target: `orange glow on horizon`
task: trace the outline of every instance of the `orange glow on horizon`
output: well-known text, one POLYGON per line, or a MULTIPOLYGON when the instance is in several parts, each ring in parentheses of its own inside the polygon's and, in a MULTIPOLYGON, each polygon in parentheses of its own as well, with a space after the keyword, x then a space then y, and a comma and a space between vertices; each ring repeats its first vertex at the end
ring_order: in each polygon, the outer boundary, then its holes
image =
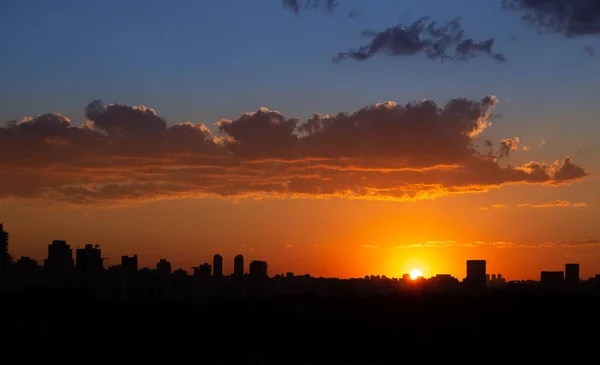
POLYGON ((421 270, 417 269, 412 269, 410 273, 410 279, 412 280, 416 280, 421 277, 423 277, 423 274, 421 270))

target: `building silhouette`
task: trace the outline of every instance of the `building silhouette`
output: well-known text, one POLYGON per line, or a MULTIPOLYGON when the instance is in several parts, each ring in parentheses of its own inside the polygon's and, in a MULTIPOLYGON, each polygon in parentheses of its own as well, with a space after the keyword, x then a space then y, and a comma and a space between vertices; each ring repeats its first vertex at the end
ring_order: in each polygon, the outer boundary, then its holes
POLYGON ((242 277, 244 274, 244 257, 240 254, 239 254, 235 256, 234 261, 234 276, 238 277, 242 277))
POLYGON ((552 289, 557 289, 563 286, 564 282, 564 275, 563 271, 542 271, 540 275, 540 284, 543 288, 552 289))
POLYGON ((68 273, 73 269, 74 263, 72 249, 64 240, 54 240, 48 247, 48 256, 44 262, 44 271, 53 274, 64 274, 68 273))
POLYGON ((213 276, 221 277, 223 274, 223 259, 221 255, 220 254, 216 254, 213 259, 213 276))
POLYGON ((268 276, 267 263, 264 261, 255 260, 250 263, 249 268, 249 273, 250 277, 257 278, 267 278, 268 276))
POLYGON ((565 265, 565 282, 567 286, 572 287, 573 287, 578 285, 580 281, 579 268, 579 264, 573 263, 568 263, 566 264, 565 265))
POLYGON ((196 267, 193 268, 194 272, 193 275, 196 277, 210 277, 211 275, 211 265, 207 263, 204 263, 196 267))
POLYGON ((10 257, 8 251, 8 232, 4 231, 3 225, 4 224, 0 223, 0 278, 6 277, 10 263, 10 257))
POLYGON ((172 271, 171 263, 168 260, 164 259, 160 259, 156 266, 156 270, 159 274, 166 275, 170 275, 172 271))
POLYGON ((76 267, 77 271, 85 273, 90 273, 99 272, 104 269, 103 262, 101 255, 101 251, 98 245, 86 244, 84 248, 78 248, 76 251, 76 267))
POLYGON ((480 289, 485 288, 487 279, 486 272, 486 260, 467 260, 467 276, 465 281, 468 286, 473 289, 480 289))
POLYGON ((134 256, 122 256, 121 259, 121 267, 124 272, 137 272, 138 270, 138 257, 136 253, 134 256))

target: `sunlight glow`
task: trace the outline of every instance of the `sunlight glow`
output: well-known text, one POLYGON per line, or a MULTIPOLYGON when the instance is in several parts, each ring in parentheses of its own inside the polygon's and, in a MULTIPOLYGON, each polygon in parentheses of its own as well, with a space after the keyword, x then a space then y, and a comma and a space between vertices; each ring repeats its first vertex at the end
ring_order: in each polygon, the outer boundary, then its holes
POLYGON ((411 280, 415 280, 423 276, 422 271, 417 269, 412 269, 410 273, 410 278, 411 280))

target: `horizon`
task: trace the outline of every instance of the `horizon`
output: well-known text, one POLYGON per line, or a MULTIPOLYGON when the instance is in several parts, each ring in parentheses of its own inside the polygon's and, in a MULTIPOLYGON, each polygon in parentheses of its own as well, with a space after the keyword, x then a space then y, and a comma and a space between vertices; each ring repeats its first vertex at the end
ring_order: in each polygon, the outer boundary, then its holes
POLYGON ((139 255, 140 266, 152 268, 162 258, 187 271, 221 253, 224 272, 233 272, 233 257, 241 253, 246 261, 265 260, 272 274, 291 272, 319 277, 360 278, 370 274, 397 278, 418 269, 426 278, 445 273, 461 279, 466 276, 465 260, 486 260, 488 273, 502 274, 507 280, 539 280, 541 271, 562 271, 566 263, 580 263, 582 279, 600 274, 600 186, 596 178, 600 170, 598 107, 600 72, 598 27, 581 14, 600 14, 600 7, 588 5, 564 22, 559 5, 538 9, 526 0, 461 0, 459 6, 434 0, 382 1, 377 6, 361 1, 315 2, 320 6, 304 7, 305 1, 274 0, 256 3, 228 0, 207 4, 186 0, 173 5, 157 1, 97 2, 55 3, 8 1, 0 5, 0 43, 8 56, 0 58, 0 210, 0 221, 10 235, 9 250, 15 260, 24 255, 42 263, 49 243, 64 239, 74 250, 87 244, 100 245, 107 266, 119 264, 121 256, 139 255), (542 20, 563 19, 562 24, 542 20))

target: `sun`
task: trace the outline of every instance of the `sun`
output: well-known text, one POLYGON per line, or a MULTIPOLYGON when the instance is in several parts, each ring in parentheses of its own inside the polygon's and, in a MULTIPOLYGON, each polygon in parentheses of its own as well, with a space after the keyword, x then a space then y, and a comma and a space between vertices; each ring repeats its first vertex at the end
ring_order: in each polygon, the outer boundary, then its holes
POLYGON ((423 276, 422 271, 417 269, 412 269, 410 273, 410 278, 411 280, 415 280, 423 276))

